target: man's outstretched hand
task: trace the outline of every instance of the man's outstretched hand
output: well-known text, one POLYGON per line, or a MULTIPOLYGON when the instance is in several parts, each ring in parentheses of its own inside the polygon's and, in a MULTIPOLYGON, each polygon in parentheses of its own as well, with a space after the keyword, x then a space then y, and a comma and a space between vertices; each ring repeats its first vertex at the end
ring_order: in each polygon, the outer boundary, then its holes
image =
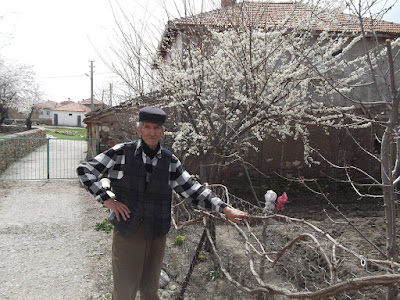
POLYGON ((248 218, 248 213, 234 208, 232 207, 227 206, 223 209, 224 215, 225 213, 226 218, 238 224, 240 224, 241 219, 246 218, 248 218))

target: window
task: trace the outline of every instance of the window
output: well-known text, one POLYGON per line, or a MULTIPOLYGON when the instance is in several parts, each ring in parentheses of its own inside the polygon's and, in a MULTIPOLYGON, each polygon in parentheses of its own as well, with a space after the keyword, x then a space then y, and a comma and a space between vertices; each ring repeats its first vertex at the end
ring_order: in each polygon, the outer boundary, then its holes
POLYGON ((72 113, 69 113, 69 116, 72 116, 72 113))

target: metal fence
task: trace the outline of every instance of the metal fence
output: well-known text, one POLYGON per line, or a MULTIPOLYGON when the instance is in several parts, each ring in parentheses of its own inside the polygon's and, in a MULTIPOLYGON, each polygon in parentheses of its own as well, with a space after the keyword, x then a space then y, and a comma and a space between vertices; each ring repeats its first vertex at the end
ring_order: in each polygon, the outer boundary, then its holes
POLYGON ((67 138, 63 139, 55 138, 0 138, 0 159, 1 163, 0 170, 0 180, 32 180, 55 179, 68 179, 77 178, 76 171, 78 164, 82 161, 97 155, 96 139, 81 139, 67 138))

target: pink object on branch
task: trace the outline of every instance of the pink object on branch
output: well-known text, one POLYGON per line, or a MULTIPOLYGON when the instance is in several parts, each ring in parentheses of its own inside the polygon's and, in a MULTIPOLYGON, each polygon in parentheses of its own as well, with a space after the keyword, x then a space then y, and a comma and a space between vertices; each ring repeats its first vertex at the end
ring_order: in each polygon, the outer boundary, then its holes
POLYGON ((279 210, 283 211, 283 207, 286 202, 287 202, 288 198, 286 193, 284 192, 279 198, 278 196, 277 203, 275 209, 278 210, 279 210))

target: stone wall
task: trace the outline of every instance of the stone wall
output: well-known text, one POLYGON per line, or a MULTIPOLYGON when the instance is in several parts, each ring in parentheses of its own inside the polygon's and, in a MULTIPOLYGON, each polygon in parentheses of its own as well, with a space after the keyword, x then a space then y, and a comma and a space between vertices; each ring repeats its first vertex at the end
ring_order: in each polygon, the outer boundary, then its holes
POLYGON ((34 130, 25 131, 7 135, 0 138, 0 173, 2 172, 11 164, 16 160, 25 156, 44 144, 46 144, 46 131, 42 129, 32 129, 34 130))
POLYGON ((15 133, 26 131, 26 126, 12 125, 4 125, 0 126, 0 133, 14 134, 15 133))

